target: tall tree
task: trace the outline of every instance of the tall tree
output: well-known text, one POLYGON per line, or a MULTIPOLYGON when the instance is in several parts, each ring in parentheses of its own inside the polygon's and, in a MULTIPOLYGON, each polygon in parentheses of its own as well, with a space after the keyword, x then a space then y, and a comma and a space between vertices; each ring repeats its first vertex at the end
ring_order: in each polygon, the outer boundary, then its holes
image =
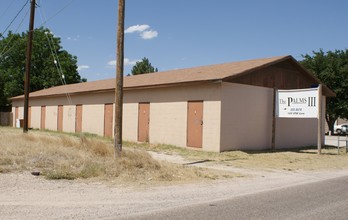
POLYGON ((320 80, 336 93, 336 97, 328 97, 326 101, 326 116, 325 114, 326 121, 331 132, 334 132, 334 124, 337 119, 340 118, 348 119, 348 54, 348 50, 339 50, 324 52, 322 49, 317 52, 313 51, 313 55, 302 55, 304 59, 301 62, 302 65, 313 72, 320 80))
MULTIPOLYGON (((55 63, 59 61, 65 80, 67 84, 76 83, 86 81, 86 79, 82 79, 77 71, 77 57, 70 54, 62 48, 60 38, 54 36, 49 29, 42 27, 34 30, 33 46, 31 72, 30 92, 63 84, 62 83, 61 77, 57 70, 55 63), (54 53, 59 57, 55 59, 54 53)), ((27 38, 28 33, 15 34, 10 31, 7 36, 0 40, 0 77, 3 82, 2 89, 2 94, 0 91, 0 100, 1 100, 5 100, 11 97, 23 94, 24 90, 24 80, 27 38)), ((5 105, 1 101, 0 101, 0 105, 5 105)))
POLYGON ((145 57, 140 61, 136 62, 136 63, 133 67, 131 71, 132 75, 135 75, 149 73, 158 72, 158 69, 153 67, 149 61, 149 59, 145 57))

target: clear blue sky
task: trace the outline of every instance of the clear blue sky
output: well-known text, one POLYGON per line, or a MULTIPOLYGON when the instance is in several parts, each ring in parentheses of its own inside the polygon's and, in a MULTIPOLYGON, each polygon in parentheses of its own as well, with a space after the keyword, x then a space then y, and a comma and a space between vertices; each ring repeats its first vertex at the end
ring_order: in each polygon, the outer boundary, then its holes
MULTIPOLYGON (((301 60, 301 54, 307 54, 320 49, 327 50, 344 49, 348 48, 348 1, 344 0, 220 0, 213 1, 203 0, 126 0, 125 37, 125 74, 129 73, 135 61, 140 60, 144 57, 149 58, 150 62, 161 71, 182 68, 283 55, 291 55, 297 59, 301 60)), ((49 19, 45 26, 49 28, 57 36, 61 38, 63 48, 73 55, 78 56, 79 74, 91 81, 115 77, 116 37, 117 13, 118 0, 36 0, 40 6, 37 10, 35 27, 40 27, 45 20, 49 19)), ((4 31, 7 26, 27 0, 0 0, 0 32, 4 31)), ((29 8, 29 3, 9 29, 15 31, 29 8)), ((28 30, 29 14, 18 32, 28 30)))

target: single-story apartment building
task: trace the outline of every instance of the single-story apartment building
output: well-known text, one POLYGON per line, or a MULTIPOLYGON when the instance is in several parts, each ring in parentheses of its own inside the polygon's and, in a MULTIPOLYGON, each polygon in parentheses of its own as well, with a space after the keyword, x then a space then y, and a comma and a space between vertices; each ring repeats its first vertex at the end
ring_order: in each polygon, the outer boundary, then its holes
MULTIPOLYGON (((273 97, 273 88, 284 89, 297 89, 313 87, 321 82, 303 67, 291 56, 276 57, 212 65, 131 76, 124 77, 123 118, 123 140, 167 144, 183 147, 195 147, 207 151, 213 151, 218 152, 230 150, 255 150, 270 149, 272 142, 273 97)), ((68 132, 87 132, 112 137, 114 124, 115 79, 103 80, 59 86, 30 93, 29 110, 29 127, 37 129, 45 129, 68 132)), ((276 118, 275 149, 317 145, 318 119, 299 119, 276 118)), ((23 119, 23 96, 12 97, 13 125, 16 119, 23 119)), ((334 96, 333 92, 324 85, 323 90, 322 113, 325 114, 325 97, 334 96)), ((325 126, 324 116, 321 125, 325 126)), ((325 139, 323 130, 322 139, 325 139)))

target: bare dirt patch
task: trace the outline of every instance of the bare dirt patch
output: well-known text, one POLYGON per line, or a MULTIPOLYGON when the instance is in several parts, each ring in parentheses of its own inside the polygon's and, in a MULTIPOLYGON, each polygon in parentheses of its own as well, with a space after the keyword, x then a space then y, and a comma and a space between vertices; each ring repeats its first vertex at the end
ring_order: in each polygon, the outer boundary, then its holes
POLYGON ((317 154, 316 146, 299 149, 280 150, 274 151, 234 151, 218 153, 201 151, 175 147, 176 146, 160 145, 140 144, 136 147, 152 152, 152 156, 158 159, 163 159, 175 163, 187 165, 192 165, 202 167, 226 167, 223 169, 233 170, 232 168, 251 170, 282 170, 293 171, 302 170, 306 171, 317 170, 327 170, 348 169, 348 154, 346 154, 344 149, 340 149, 339 155, 336 147, 330 146, 323 146, 321 155, 317 154))

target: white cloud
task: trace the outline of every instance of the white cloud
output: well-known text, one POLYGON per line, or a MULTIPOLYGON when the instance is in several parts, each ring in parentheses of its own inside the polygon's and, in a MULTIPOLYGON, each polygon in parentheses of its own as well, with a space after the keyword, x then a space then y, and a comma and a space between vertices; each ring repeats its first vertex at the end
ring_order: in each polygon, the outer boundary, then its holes
POLYGON ((157 31, 149 30, 150 31, 145 31, 140 34, 140 35, 142 38, 143 39, 148 40, 154 38, 158 36, 158 32, 157 31))
POLYGON ((125 66, 130 65, 135 65, 137 61, 138 62, 140 60, 131 60, 127 58, 124 59, 124 64, 125 66))
POLYGON ((71 41, 69 40, 75 41, 79 40, 80 36, 81 35, 78 35, 74 37, 69 37, 71 36, 67 37, 67 40, 71 41))
POLYGON ((142 32, 150 28, 150 26, 146 24, 142 24, 144 25, 135 25, 128 27, 125 31, 125 33, 131 33, 138 32, 142 32))
MULTIPOLYGON (((136 64, 136 62, 140 61, 138 60, 131 60, 127 58, 124 58, 124 66, 129 66, 133 65, 132 66, 136 64)), ((115 68, 117 63, 116 60, 112 60, 107 63, 109 67, 111 67, 115 68)))
POLYGON ((43 32, 47 35, 49 35, 49 34, 56 38, 61 38, 61 36, 53 34, 55 33, 51 31, 52 32, 45 31, 47 32, 43 32))
POLYGON ((112 60, 108 62, 107 65, 112 66, 116 66, 116 60, 112 60))
POLYGON ((91 67, 87 65, 81 65, 79 66, 78 66, 77 70, 80 71, 85 69, 89 69, 91 67))
POLYGON ((146 24, 142 24, 144 25, 135 25, 128 27, 125 31, 126 35, 128 33, 135 33, 135 32, 139 33, 141 38, 147 40, 152 39, 158 36, 158 32, 154 30, 150 29, 150 26, 146 24))

